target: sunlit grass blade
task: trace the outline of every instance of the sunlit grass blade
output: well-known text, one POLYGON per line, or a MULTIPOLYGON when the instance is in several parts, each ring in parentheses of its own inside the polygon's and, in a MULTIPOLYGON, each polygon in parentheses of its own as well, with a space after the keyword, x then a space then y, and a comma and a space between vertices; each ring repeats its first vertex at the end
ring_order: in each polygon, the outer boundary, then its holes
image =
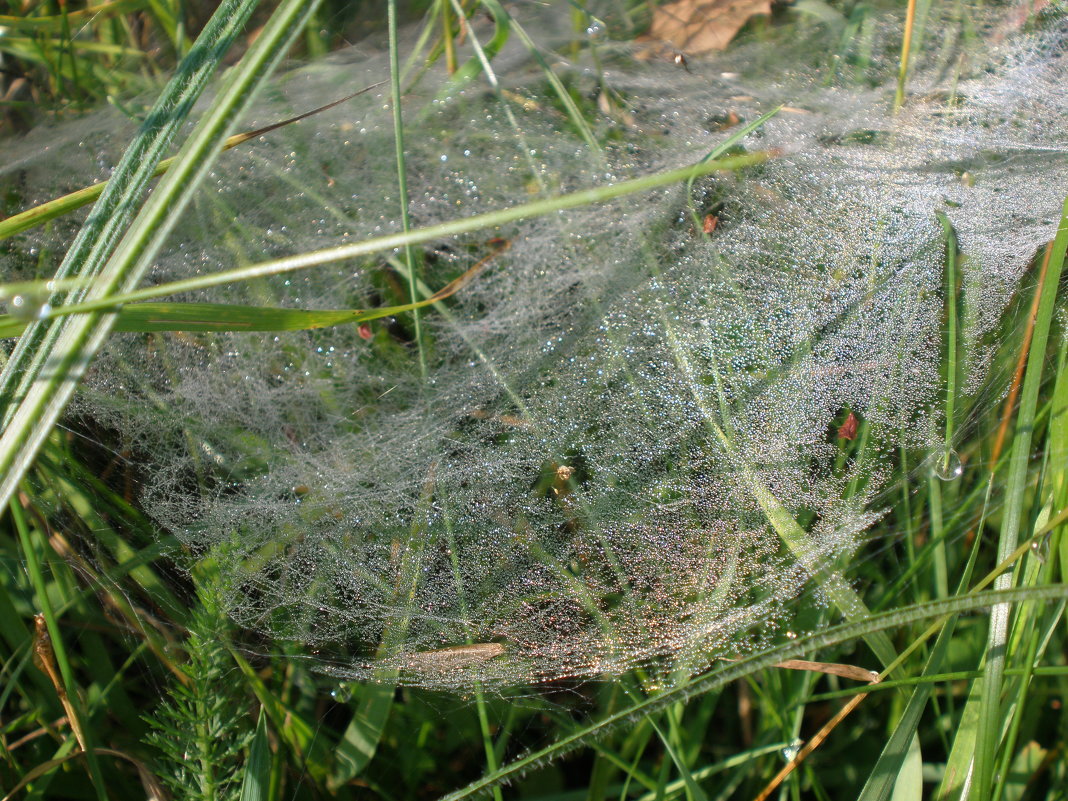
MULTIPOLYGON (((449 297, 469 283, 486 262, 481 261, 462 275, 431 296, 411 303, 366 310, 310 310, 204 303, 139 303, 118 307, 113 330, 117 332, 164 332, 289 331, 318 329, 346 324, 356 324, 415 310, 437 303, 449 297)), ((18 336, 28 324, 10 315, 0 315, 0 338, 18 336)), ((56 317, 76 314, 86 310, 76 305, 55 309, 56 317)))
POLYGON ((777 154, 765 151, 714 160, 680 168, 471 216, 412 230, 373 238, 347 245, 309 252, 136 290, 132 290, 78 304, 78 312, 110 309, 117 305, 156 298, 301 270, 415 244, 420 244, 535 217, 585 205, 600 203, 620 197, 686 181, 691 177, 719 171, 733 171, 762 164, 777 154))

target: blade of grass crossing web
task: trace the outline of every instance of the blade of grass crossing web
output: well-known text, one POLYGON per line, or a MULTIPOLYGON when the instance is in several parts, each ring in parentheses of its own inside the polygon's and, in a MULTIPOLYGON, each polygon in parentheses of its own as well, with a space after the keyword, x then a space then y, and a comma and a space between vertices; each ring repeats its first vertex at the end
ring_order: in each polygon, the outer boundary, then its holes
MULTIPOLYGON (((1016 548, 1025 510, 1024 506, 1033 429, 1049 334, 1054 314, 1056 297, 1068 245, 1068 199, 1066 199, 1056 237, 1048 248, 1036 290, 1039 298, 1021 394, 1010 458, 1003 517, 998 546, 998 562, 1005 560, 1016 548)), ((1001 702, 1003 678, 1008 652, 1011 605, 1000 604, 992 609, 988 639, 986 668, 983 681, 974 767, 973 798, 986 800, 992 797, 997 751, 1004 723, 1001 702)), ((1007 574, 996 579, 995 588, 1004 589, 1012 585, 1012 576, 1007 574)))
MULTIPOLYGON (((137 205, 163 156, 233 40, 242 29, 258 0, 229 0, 222 4, 206 25, 193 50, 181 63, 174 77, 165 88, 115 169, 100 198, 68 250, 55 275, 58 281, 79 277, 79 290, 69 298, 75 301, 85 297, 90 280, 99 273, 121 234, 136 211, 137 205)), ((20 339, 0 377, 0 411, 5 428, 14 413, 14 406, 26 393, 52 351, 63 327, 38 322, 20 339)), ((59 302, 59 295, 48 299, 52 306, 59 302)))
MULTIPOLYGON (((403 305, 365 310, 313 310, 203 303, 146 303, 130 304, 115 309, 114 332, 189 332, 264 331, 268 332, 310 330, 349 324, 357 324, 422 308, 445 299, 468 283, 476 271, 472 270, 436 293, 431 293, 423 300, 403 305)), ((0 338, 15 336, 25 328, 26 323, 9 315, 0 315, 0 338)), ((80 304, 53 309, 49 317, 56 318, 85 312, 80 304)))
MULTIPOLYGON (((407 234, 411 229, 406 163, 404 143, 404 128, 401 101, 401 74, 399 62, 396 0, 388 0, 387 7, 389 34, 389 52, 392 116, 394 130, 395 152, 402 231, 407 234)), ((417 301, 415 281, 418 276, 417 257, 411 243, 404 245, 404 253, 409 275, 409 301, 413 304, 417 301)), ((419 309, 413 309, 414 336, 418 350, 421 375, 425 378, 427 373, 426 358, 419 309)))
POLYGON ((103 298, 88 300, 78 305, 81 312, 110 309, 122 304, 152 299, 281 274, 427 242, 483 229, 493 228, 571 208, 598 203, 684 181, 696 175, 703 175, 722 170, 733 171, 763 164, 773 155, 768 151, 757 152, 704 162, 676 169, 471 216, 412 230, 380 236, 355 243, 305 253, 136 290, 130 290, 103 298))
MULTIPOLYGON (((195 191, 209 171, 221 145, 258 88, 289 49, 288 48, 320 0, 283 0, 237 67, 229 75, 225 85, 181 149, 176 163, 153 193, 89 291, 89 299, 106 303, 116 293, 132 290, 141 279, 195 191)), ((87 365, 106 340, 114 321, 114 315, 92 314, 70 318, 48 328, 59 331, 40 363, 50 365, 47 373, 35 379, 0 437, 0 503, 6 505, 37 451, 64 408, 87 365)))
POLYGON ((533 769, 587 744, 592 739, 604 736, 621 726, 685 700, 698 696, 786 660, 858 638, 868 639, 873 633, 911 624, 926 619, 985 608, 997 603, 1028 601, 1058 601, 1068 598, 1068 585, 1060 585, 1020 588, 983 592, 913 605, 828 628, 713 670, 687 684, 644 699, 564 736, 550 745, 526 755, 444 797, 443 801, 457 801, 484 793, 492 787, 513 781, 533 769))

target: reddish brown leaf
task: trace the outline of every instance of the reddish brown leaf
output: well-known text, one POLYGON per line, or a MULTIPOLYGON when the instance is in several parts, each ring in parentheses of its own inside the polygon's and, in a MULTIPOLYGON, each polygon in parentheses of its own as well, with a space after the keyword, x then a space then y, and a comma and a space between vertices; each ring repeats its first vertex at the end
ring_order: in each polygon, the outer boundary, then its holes
POLYGON ((648 42, 653 41, 669 44, 679 51, 694 55, 723 50, 745 24, 755 15, 771 15, 771 0, 675 0, 654 9, 649 32, 641 39, 648 42))
POLYGON ((858 420, 852 411, 851 411, 842 425, 838 428, 838 439, 854 440, 857 434, 858 420))

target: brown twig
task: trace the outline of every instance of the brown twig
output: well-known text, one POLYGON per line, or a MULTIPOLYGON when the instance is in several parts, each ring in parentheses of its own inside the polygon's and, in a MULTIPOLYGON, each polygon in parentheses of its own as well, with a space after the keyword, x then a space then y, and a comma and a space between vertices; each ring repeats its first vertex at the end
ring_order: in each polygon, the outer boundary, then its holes
MULTIPOLYGON (((826 739, 836 726, 850 714, 867 696, 867 691, 862 691, 849 700, 798 752, 776 775, 753 801, 766 801, 788 776, 826 739)), ((803 660, 789 660, 775 666, 783 668, 814 671, 864 681, 872 685, 879 683, 882 679, 881 674, 854 666, 835 663, 822 663, 803 660)))
POLYGON ((1010 391, 1005 403, 1002 419, 996 437, 990 460, 990 469, 992 474, 996 469, 997 463, 1004 445, 1012 415, 1022 384, 1023 375, 1028 357, 1041 295, 1053 249, 1052 242, 1047 245, 1040 271, 1017 362, 1010 391))

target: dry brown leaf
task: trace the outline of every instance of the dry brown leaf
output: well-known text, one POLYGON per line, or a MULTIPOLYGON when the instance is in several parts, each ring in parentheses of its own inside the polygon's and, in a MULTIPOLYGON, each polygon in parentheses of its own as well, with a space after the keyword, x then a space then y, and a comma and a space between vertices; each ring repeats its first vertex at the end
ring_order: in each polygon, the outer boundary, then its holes
POLYGON ((640 41, 667 43, 679 51, 694 55, 703 54, 724 49, 749 19, 756 15, 771 15, 771 0, 676 0, 658 7, 654 10, 649 31, 640 41))

